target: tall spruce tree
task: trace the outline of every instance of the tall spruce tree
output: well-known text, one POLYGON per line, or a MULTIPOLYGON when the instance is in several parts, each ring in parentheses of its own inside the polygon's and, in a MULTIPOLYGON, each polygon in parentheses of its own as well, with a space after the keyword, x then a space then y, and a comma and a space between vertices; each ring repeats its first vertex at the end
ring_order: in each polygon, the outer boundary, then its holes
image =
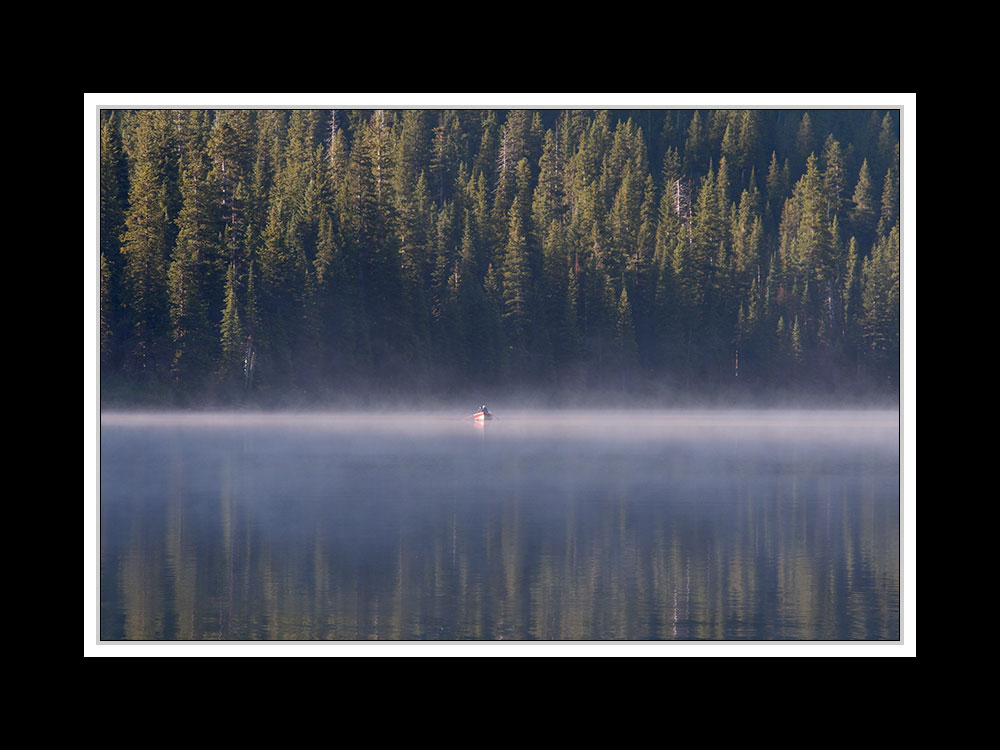
POLYGON ((207 152, 210 123, 204 111, 190 110, 184 113, 181 134, 183 143, 180 164, 180 190, 183 202, 177 220, 178 234, 168 271, 171 328, 174 348, 173 365, 176 377, 196 384, 215 372, 219 340, 217 312, 223 295, 223 275, 226 262, 220 242, 219 204, 215 198, 209 178, 210 163, 207 152))
MULTIPOLYGON (((533 320, 532 297, 532 282, 527 233, 527 212, 522 206, 521 197, 516 194, 509 211, 507 243, 505 249, 502 271, 504 317, 509 360, 516 367, 526 365, 529 351, 529 329, 533 320)), ((527 160, 522 160, 522 169, 526 168, 527 160)))
POLYGON ((220 342, 219 375, 224 385, 230 388, 239 383, 239 377, 242 367, 246 340, 240 315, 236 291, 236 278, 235 265, 231 262, 227 269, 225 289, 225 302, 222 312, 220 330, 220 342))
POLYGON ((129 330, 128 353, 130 371, 150 375, 167 375, 172 359, 171 353, 167 269, 176 231, 174 224, 176 203, 173 194, 176 184, 176 131, 169 111, 150 110, 139 113, 131 154, 132 166, 129 183, 129 206, 126 212, 122 251, 126 259, 122 270, 129 330))
POLYGON ((822 154, 822 175, 823 189, 826 201, 827 220, 831 222, 836 218, 840 217, 842 213, 847 182, 845 159, 839 142, 831 133, 825 141, 822 154))
POLYGON ((887 236, 876 243, 871 255, 863 261, 861 276, 861 329, 870 363, 872 375, 879 381, 898 385, 899 347, 899 325, 900 283, 899 258, 900 248, 898 227, 893 227, 887 236))
POLYGON ((120 367, 120 358, 115 356, 119 341, 127 341, 128 330, 123 327, 124 311, 123 307, 126 290, 122 288, 124 260, 122 252, 122 241, 125 228, 125 213, 127 205, 128 175, 121 137, 120 119, 115 112, 109 112, 106 116, 102 113, 100 140, 99 210, 100 214, 100 354, 102 368, 106 370, 120 367))
POLYGON ((849 213, 850 231, 858 240, 865 254, 869 251, 874 240, 876 225, 876 210, 874 196, 874 189, 867 159, 864 159, 860 168, 858 178, 852 196, 852 203, 849 213))

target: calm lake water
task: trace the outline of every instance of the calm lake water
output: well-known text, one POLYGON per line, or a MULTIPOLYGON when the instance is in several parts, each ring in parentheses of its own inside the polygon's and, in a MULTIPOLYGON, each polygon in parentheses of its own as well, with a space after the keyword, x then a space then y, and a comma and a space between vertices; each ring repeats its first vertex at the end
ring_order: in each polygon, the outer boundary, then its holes
POLYGON ((452 414, 102 414, 100 439, 100 636, 102 640, 306 640, 791 641, 900 640, 900 499, 899 420, 897 411, 578 411, 506 413, 497 409, 500 419, 480 428, 452 414))

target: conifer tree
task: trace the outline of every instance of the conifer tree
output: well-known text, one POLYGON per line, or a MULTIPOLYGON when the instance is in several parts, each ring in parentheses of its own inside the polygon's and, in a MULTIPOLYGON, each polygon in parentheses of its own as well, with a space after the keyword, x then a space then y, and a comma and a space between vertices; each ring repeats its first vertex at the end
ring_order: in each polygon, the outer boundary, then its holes
POLYGON ((795 147, 798 160, 798 164, 805 168, 808 157, 814 152, 815 146, 815 135, 811 117, 809 112, 805 112, 801 119, 796 137, 795 147))
POLYGON ((626 287, 623 285, 618 301, 616 312, 616 342, 621 358, 620 363, 623 368, 627 369, 634 367, 638 352, 635 335, 633 315, 626 287))
POLYGON ((633 291, 632 305, 635 310, 636 337, 644 355, 650 348, 650 340, 655 334, 650 325, 649 320, 656 293, 656 282, 657 270, 655 260, 656 247, 657 201, 657 188, 652 176, 647 173, 644 188, 644 196, 639 214, 640 221, 636 247, 630 254, 626 269, 633 291))
POLYGON ((244 266, 247 249, 243 244, 246 237, 248 217, 252 210, 248 203, 254 161, 253 154, 256 122, 254 110, 232 110, 217 113, 207 145, 208 156, 211 162, 209 177, 211 188, 217 196, 220 220, 225 228, 226 251, 229 263, 237 265, 237 271, 244 266))
POLYGON ((533 195, 532 208, 533 226, 544 232, 553 221, 564 222, 568 208, 566 192, 564 165, 567 149, 566 145, 560 141, 557 131, 550 130, 546 132, 542 154, 539 163, 538 183, 533 195))
POLYGON ((362 339, 367 339, 376 366, 406 355, 400 348, 410 332, 409 324, 398 313, 403 303, 399 259, 396 204, 392 183, 393 156, 395 152, 390 129, 390 113, 379 110, 371 114, 366 122, 360 124, 353 143, 345 188, 344 207, 345 239, 350 243, 348 266, 353 266, 361 305, 359 323, 362 339))
POLYGON ((322 368, 322 351, 320 339, 321 331, 320 311, 314 267, 306 258, 304 246, 300 244, 297 251, 297 265, 301 274, 301 287, 300 318, 296 332, 295 365, 298 386, 307 392, 314 391, 320 379, 322 368))
POLYGON ((753 109, 747 109, 740 113, 739 133, 737 141, 738 153, 737 167, 744 176, 743 184, 747 184, 746 173, 755 171, 760 156, 759 152, 761 135, 761 120, 760 111, 753 109))
POLYGON ((831 222, 841 214, 847 182, 845 161, 840 144, 831 133, 827 138, 823 148, 822 161, 822 178, 827 210, 827 220, 831 222))
POLYGON ((678 243, 681 227, 679 220, 674 213, 670 196, 665 194, 661 200, 656 238, 655 261, 656 271, 652 303, 650 313, 650 325, 655 334, 655 341, 650 348, 650 353, 656 363, 665 366, 670 353, 674 348, 674 338, 678 316, 676 306, 677 297, 675 289, 674 270, 674 249, 678 243))
POLYGON ((343 116, 338 110, 331 110, 329 122, 329 133, 326 144, 326 178, 324 183, 329 193, 323 197, 328 204, 334 217, 339 216, 345 208, 342 204, 343 192, 347 174, 350 154, 347 142, 347 137, 342 126, 343 116))
POLYGON ((621 275, 629 262, 637 266, 639 249, 638 234, 641 222, 640 212, 644 195, 643 184, 633 174, 631 164, 625 163, 618 189, 614 195, 609 216, 610 248, 608 263, 608 272, 617 277, 621 275))
POLYGON ((779 163, 776 152, 772 152, 772 155, 765 184, 766 194, 766 203, 765 216, 767 229, 770 231, 777 227, 790 188, 789 167, 787 158, 783 166, 779 163))
POLYGON ((253 346, 253 341, 254 337, 261 338, 262 325, 261 320, 260 304, 258 295, 254 262, 251 260, 248 271, 246 303, 245 329, 250 346, 253 346))
POLYGON ((433 231, 432 248, 428 259, 430 263, 428 292, 431 321, 435 327, 435 339, 439 348, 451 357, 452 342, 456 335, 455 307, 460 279, 455 277, 459 256, 460 238, 458 234, 460 230, 454 201, 447 201, 438 213, 433 231))
POLYGON ((422 170, 411 185, 398 182, 397 201, 400 265, 403 289, 412 316, 420 316, 422 310, 427 309, 427 294, 431 294, 432 278, 435 274, 435 261, 431 246, 436 230, 436 220, 425 174, 422 170))
POLYGON ((463 137, 461 122, 457 112, 450 110, 443 110, 436 113, 431 135, 429 169, 430 187, 433 195, 435 195, 439 206, 450 196, 457 176, 463 137))
POLYGON ((523 364, 528 352, 528 330, 532 320, 531 301, 531 279, 525 223, 519 200, 516 197, 509 212, 509 228, 502 272, 503 286, 504 319, 506 323, 507 338, 512 364, 523 364))
POLYGON ((575 340, 574 321, 570 296, 569 283, 572 276, 572 269, 568 255, 563 227, 557 218, 551 218, 542 245, 543 261, 542 290, 543 315, 544 327, 551 335, 554 362, 558 365, 567 362, 573 353, 575 340))
POLYGON ((176 376, 196 383, 215 371, 219 339, 216 316, 219 302, 223 297, 223 270, 225 262, 220 243, 219 205, 214 197, 209 178, 209 161, 207 153, 209 126, 204 112, 191 110, 185 114, 182 135, 184 140, 180 166, 180 189, 183 202, 177 221, 178 233, 168 273, 171 323, 174 348, 173 366, 176 376))
POLYGON ((700 111, 695 110, 689 123, 684 148, 684 170, 688 175, 697 176, 701 174, 707 169, 710 155, 708 137, 700 111))
POLYGON ((495 188, 497 181, 497 172, 500 126, 496 112, 488 110, 481 113, 480 122, 480 142, 472 166, 472 175, 482 174, 488 187, 495 195, 495 188))
POLYGON ((392 175, 394 190, 397 200, 402 200, 406 194, 414 189, 420 176, 424 175, 426 188, 428 174, 431 169, 431 149, 430 112, 423 110, 410 110, 403 111, 398 121, 398 136, 395 140, 397 152, 392 175))
POLYGON ((777 362, 774 369, 779 373, 783 374, 787 366, 792 360, 790 338, 783 314, 778 319, 775 334, 775 344, 774 348, 778 354, 777 362))
POLYGON ((862 259, 856 238, 852 236, 848 243, 844 279, 844 301, 843 316, 845 337, 851 346, 856 348, 860 346, 861 292, 861 281, 862 259))
POLYGON ((127 167, 122 148, 119 117, 113 112, 102 118, 100 140, 100 182, 99 186, 100 214, 100 351, 102 368, 110 368, 117 341, 128 336, 128 331, 123 328, 123 297, 126 290, 121 288, 123 271, 122 238, 125 228, 128 180, 127 167))
POLYGON ((220 375, 224 382, 233 382, 239 374, 244 354, 245 338, 237 301, 235 268, 234 264, 230 263, 227 270, 225 293, 225 305, 222 311, 222 317, 220 329, 221 335, 221 353, 219 367, 220 375))
POLYGON ((292 348, 295 325, 299 318, 295 305, 296 253, 289 247, 283 211, 284 206, 276 184, 272 189, 268 219, 262 238, 263 243, 257 255, 258 265, 258 281, 257 298, 260 324, 254 331, 256 346, 260 354, 258 382, 270 382, 275 387, 286 384, 292 368, 292 348))
POLYGON ((252 226, 256 229, 254 236, 260 236, 268 216, 269 202, 274 193, 272 189, 278 181, 278 175, 284 161, 284 152, 288 137, 288 113, 280 110, 262 110, 258 113, 257 126, 256 158, 254 162, 252 184, 252 202, 255 209, 252 226))
POLYGON ((110 290, 112 279, 110 268, 103 252, 99 257, 99 350, 102 364, 106 363, 111 349, 112 328, 111 319, 113 302, 110 290))
POLYGON ((899 193, 898 176, 891 166, 887 171, 883 183, 883 188, 881 196, 881 205, 879 221, 875 233, 880 237, 885 237, 898 220, 898 199, 899 193))
POLYGON ((694 211, 693 221, 691 225, 689 263, 686 269, 687 277, 686 290, 689 297, 689 305, 692 310, 699 310, 702 316, 705 312, 703 306, 706 300, 711 300, 711 285, 714 280, 715 263, 720 247, 726 243, 726 229, 725 208, 720 199, 720 192, 714 171, 711 166, 702 181, 694 211))
POLYGON ((795 316, 790 336, 790 340, 791 354, 794 362, 798 365, 802 364, 803 356, 803 347, 802 336, 800 328, 798 316, 795 316))
POLYGON ((394 318, 402 303, 399 264, 396 203, 393 187, 393 161, 394 147, 391 130, 391 114, 383 109, 373 113, 364 130, 361 145, 367 152, 367 161, 371 168, 371 222, 368 251, 367 284, 369 317, 376 327, 375 332, 381 345, 387 348, 400 331, 394 318))
POLYGON ((481 333, 484 344, 477 352, 478 361, 480 366, 479 375, 486 382, 500 373, 506 373, 508 360, 506 336, 503 321, 505 307, 504 292, 500 273, 489 263, 483 282, 483 289, 485 314, 481 333))
POLYGON ((834 259, 825 197, 817 158, 811 154, 807 161, 806 173, 800 181, 801 189, 796 191, 800 204, 800 221, 797 231, 800 263, 808 279, 824 282, 832 278, 834 271, 833 263, 834 259))
MULTIPOLYGON (((466 378, 476 372, 473 363, 478 354, 482 334, 489 330, 482 286, 479 282, 477 255, 472 228, 472 220, 467 208, 462 223, 462 236, 460 245, 459 256, 454 265, 454 269, 449 281, 449 289, 453 302, 455 321, 455 340, 453 354, 457 371, 466 378)), ((491 348, 496 342, 488 342, 491 348)))
POLYGON ((861 288, 862 315, 861 320, 862 333, 874 372, 894 383, 898 374, 899 352, 899 313, 900 291, 899 258, 899 226, 894 226, 887 236, 878 241, 871 254, 862 264, 861 288))
POLYGON ((319 215, 316 257, 314 261, 317 307, 317 316, 322 333, 319 356, 323 365, 324 377, 327 382, 336 382, 353 370, 354 364, 354 353, 359 345, 357 287, 346 261, 344 250, 344 240, 330 210, 324 208, 319 215))
POLYGON ((761 274, 761 254, 763 238, 763 224, 761 218, 755 211, 755 201, 753 192, 744 190, 741 196, 739 206, 733 215, 731 232, 734 264, 734 278, 737 293, 741 295, 745 294, 754 280, 761 274))
POLYGON ((852 205, 849 211, 849 219, 852 234, 857 238, 863 250, 867 251, 874 239, 876 226, 876 212, 872 182, 867 158, 862 163, 852 197, 852 205))
POLYGON ((130 334, 130 370, 148 374, 167 373, 171 360, 167 282, 167 268, 175 234, 172 192, 175 169, 175 132, 167 112, 153 110, 140 113, 132 151, 132 168, 130 177, 129 204, 125 219, 126 226, 122 249, 125 259, 123 273, 130 334))
POLYGON ((876 152, 872 167, 875 174, 881 174, 897 166, 895 162, 896 147, 898 146, 898 138, 896 132, 896 126, 891 112, 887 111, 882 119, 879 129, 876 145, 876 152))

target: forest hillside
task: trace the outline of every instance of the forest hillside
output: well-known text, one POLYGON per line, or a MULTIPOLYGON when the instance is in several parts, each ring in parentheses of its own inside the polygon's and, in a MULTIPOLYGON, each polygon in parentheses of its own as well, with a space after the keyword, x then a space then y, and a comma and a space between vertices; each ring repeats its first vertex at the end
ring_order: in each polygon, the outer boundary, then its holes
POLYGON ((898 110, 463 110, 202 110, 140 109, 100 111, 100 371, 102 404, 297 404, 506 391, 565 394, 599 393, 664 401, 708 397, 855 399, 898 394, 900 369, 900 162, 898 110))

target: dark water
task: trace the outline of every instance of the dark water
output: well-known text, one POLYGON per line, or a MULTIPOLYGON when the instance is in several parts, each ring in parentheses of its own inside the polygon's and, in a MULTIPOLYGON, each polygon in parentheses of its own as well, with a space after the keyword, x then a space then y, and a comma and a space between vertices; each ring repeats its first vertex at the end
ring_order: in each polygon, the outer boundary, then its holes
POLYGON ((655 640, 898 640, 900 636, 899 422, 897 412, 662 412, 507 413, 483 430, 448 414, 135 416, 103 414, 100 449, 100 636, 102 640, 546 640, 550 641, 655 640))

